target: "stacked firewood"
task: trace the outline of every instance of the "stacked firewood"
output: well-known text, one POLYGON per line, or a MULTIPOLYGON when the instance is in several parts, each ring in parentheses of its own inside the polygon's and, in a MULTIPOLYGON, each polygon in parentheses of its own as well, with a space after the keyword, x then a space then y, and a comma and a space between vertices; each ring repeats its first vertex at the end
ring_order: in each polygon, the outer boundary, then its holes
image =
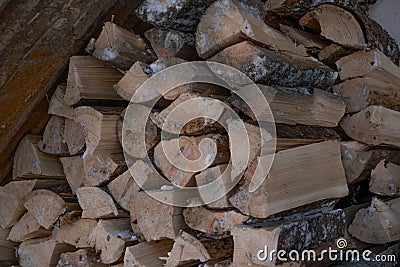
MULTIPOLYGON (((298 1, 183 0, 177 1, 145 0, 137 10, 137 16, 153 27, 140 36, 111 22, 106 22, 100 35, 89 43, 86 50, 90 55, 70 57, 67 83, 58 87, 49 102, 50 119, 42 136, 26 135, 15 151, 13 181, 0 188, 0 265, 41 266, 278 266, 326 266, 335 262, 283 262, 276 257, 263 261, 256 254, 265 247, 284 251, 311 249, 320 252, 327 247, 336 247, 335 242, 338 238, 347 238, 347 248, 371 249, 375 255, 398 251, 400 237, 400 85, 399 50, 394 40, 374 21, 367 17, 368 5, 353 1, 330 0, 298 1), (181 63, 201 60, 222 63, 241 71, 256 83, 268 102, 276 123, 276 150, 261 154, 260 128, 253 110, 238 95, 216 85, 197 83, 178 87, 164 95, 151 110, 144 137, 123 129, 135 128, 136 118, 123 118, 130 100, 145 81, 167 68, 181 63), (216 122, 199 118, 178 129, 174 123, 164 123, 169 114, 182 103, 200 96, 214 98, 235 110, 245 124, 250 144, 250 162, 236 187, 223 197, 207 205, 182 208, 163 203, 149 196, 135 181, 132 174, 145 177, 149 182, 156 171, 177 187, 193 187, 206 185, 230 168, 232 155, 242 153, 240 144, 230 144, 227 131, 216 122), (209 167, 199 172, 180 170, 164 156, 170 140, 161 140, 160 130, 179 134, 180 153, 192 161, 200 157, 199 145, 205 138, 216 142, 218 152, 209 167), (260 173, 265 179, 257 191, 250 190, 251 180, 257 169, 274 151, 275 157, 271 169, 260 173), (144 141, 154 167, 142 160, 147 156, 137 147, 144 141), (135 159, 128 166, 124 156, 125 149, 135 159)), ((145 187, 167 198, 172 188, 156 184, 145 187)), ((209 104, 208 109, 220 117, 224 117, 224 105, 209 104)), ((232 77, 214 70, 216 76, 229 84, 232 77)), ((190 106, 180 112, 191 114, 204 107, 190 106)), ((151 88, 147 93, 154 96, 161 88, 151 88)), ((149 110, 143 104, 143 113, 134 114, 138 119, 149 110)), ((216 190, 226 190, 222 181, 216 190)))

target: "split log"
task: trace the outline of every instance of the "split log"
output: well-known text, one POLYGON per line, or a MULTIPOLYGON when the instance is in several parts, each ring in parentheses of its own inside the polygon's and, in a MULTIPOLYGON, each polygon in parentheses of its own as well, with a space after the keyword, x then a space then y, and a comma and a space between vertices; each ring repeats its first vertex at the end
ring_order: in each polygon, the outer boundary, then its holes
POLYGON ((384 202, 377 198, 373 198, 371 204, 368 208, 362 209, 358 212, 349 228, 349 232, 351 235, 364 242, 372 244, 384 244, 400 240, 400 197, 387 202, 384 202))
POLYGON ((317 35, 312 34, 301 30, 296 28, 281 24, 279 26, 281 32, 282 32, 287 36, 296 44, 300 44, 304 46, 309 52, 314 52, 322 50, 326 47, 330 45, 329 41, 324 40, 317 35))
POLYGON ((54 115, 64 117, 69 119, 73 119, 73 108, 65 103, 64 98, 65 98, 66 86, 64 85, 59 85, 54 92, 50 100, 49 105, 48 113, 54 115))
POLYGON ((334 42, 349 48, 364 48, 367 46, 363 31, 358 21, 350 12, 343 8, 334 5, 326 4, 322 4, 302 17, 299 21, 300 25, 303 27, 309 28, 313 30, 320 31, 320 35, 334 42))
POLYGON ((113 87, 119 96, 130 102, 136 91, 150 76, 144 71, 148 66, 144 63, 137 61, 131 67, 119 81, 113 87))
POLYGON ((348 55, 349 55, 349 53, 346 49, 339 45, 335 44, 332 44, 319 51, 318 55, 318 59, 325 64, 334 69, 336 69, 336 63, 339 59, 348 55))
POLYGON ((378 49, 375 49, 371 51, 360 52, 356 52, 348 56, 342 58, 336 62, 337 67, 339 71, 339 75, 342 80, 359 77, 368 77, 376 79, 385 83, 391 84, 396 87, 400 87, 400 68, 395 64, 378 49))
POLYGON ((10 266, 17 263, 17 259, 16 254, 17 244, 7 240, 7 236, 9 235, 10 231, 10 229, 4 229, 0 228, 0 265, 3 266, 10 266))
MULTIPOLYGON (((252 79, 254 82, 273 86, 278 85, 290 87, 304 87, 319 88, 325 90, 329 89, 336 79, 339 74, 313 58, 301 57, 274 51, 268 49, 255 46, 249 42, 245 41, 229 47, 225 49, 208 60, 228 65, 241 71, 252 79), (285 69, 284 73, 281 69, 285 69)), ((213 70, 218 76, 230 83, 231 79, 229 73, 223 73, 218 75, 218 70, 213 70)))
POLYGON ((347 135, 348 135, 355 140, 371 145, 387 145, 400 147, 400 138, 398 135, 400 128, 400 112, 391 110, 380 106, 370 106, 355 114, 346 117, 341 121, 340 125, 347 135))
POLYGON ((116 207, 111 196, 101 189, 97 187, 81 187, 76 190, 76 194, 80 205, 83 211, 82 218, 96 219, 99 218, 114 217, 118 215, 118 212, 116 207))
POLYGON ((174 242, 169 239, 164 239, 166 240, 147 242, 142 242, 134 246, 128 247, 126 249, 124 259, 124 266, 127 267, 143 266, 150 267, 154 267, 163 266, 164 262, 159 258, 166 257, 168 252, 170 252, 172 248, 174 242))
POLYGON ((72 266, 83 267, 103 267, 108 266, 108 265, 100 263, 96 256, 92 252, 87 250, 88 249, 81 249, 74 252, 70 252, 62 253, 58 262, 57 267, 68 267, 72 266))
POLYGON ((209 210, 203 207, 196 207, 194 208, 186 208, 183 213, 185 219, 185 223, 192 229, 196 230, 212 235, 222 235, 230 232, 235 225, 240 224, 250 218, 241 214, 233 210, 231 211, 215 211, 209 210))
POLYGON ((155 61, 156 57, 144 40, 138 35, 118 26, 112 22, 105 22, 102 31, 97 40, 93 39, 91 41, 85 50, 98 59, 103 61, 110 62, 119 69, 126 70, 130 68, 135 61, 142 61, 148 63, 155 61))
POLYGON ((33 190, 37 181, 35 180, 30 180, 28 181, 13 181, 0 188, 0 228, 8 228, 18 221, 23 214, 24 214, 26 210, 24 206, 24 200, 27 195, 33 190))
POLYGON ((83 170, 83 161, 82 156, 75 156, 71 157, 62 157, 60 158, 66 178, 73 194, 75 194, 77 189, 83 186, 84 186, 84 182, 85 176, 83 170))
POLYGON ((84 248, 91 247, 91 241, 90 236, 93 231, 97 225, 97 221, 92 219, 84 219, 80 218, 69 223, 65 223, 57 226, 53 229, 53 237, 57 242, 62 243, 73 245, 77 248, 84 248))
POLYGON ((222 259, 227 257, 232 254, 233 247, 233 243, 231 238, 219 239, 198 239, 186 232, 181 231, 176 239, 172 249, 166 261, 165 267, 171 267, 180 266, 180 264, 190 264, 198 262, 206 262, 212 259, 222 259))
POLYGON ((173 156, 172 162, 179 164, 184 158, 191 161, 191 168, 199 170, 204 169, 205 165, 210 166, 228 163, 230 157, 228 137, 218 134, 207 134, 207 135, 187 137, 189 136, 182 136, 177 139, 168 140, 160 142, 154 149, 154 161, 156 165, 166 177, 169 180, 174 184, 181 186, 189 185, 189 182, 194 182, 191 180, 196 172, 187 171, 179 169, 176 165, 171 163, 165 154, 168 153, 169 157, 173 156), (213 151, 213 147, 209 146, 205 147, 205 151, 201 154, 199 148, 203 139, 211 139, 216 145, 217 151, 213 151), (215 158, 213 158, 213 152, 216 152, 215 158), (180 147, 180 152, 175 150, 180 147))
POLYGON ((37 178, 60 179, 65 179, 61 163, 58 157, 43 152, 38 149, 37 144, 40 142, 41 138, 40 136, 32 135, 26 135, 21 141, 15 153, 14 163, 13 168, 13 179, 33 179, 37 178))
POLYGON ((400 197, 400 166, 389 162, 387 164, 383 159, 371 173, 371 179, 369 185, 371 192, 382 196, 400 197))
POLYGON ((276 153, 273 165, 269 173, 265 173, 261 168, 257 168, 257 165, 263 166, 263 162, 269 159, 270 155, 262 156, 251 165, 244 174, 244 178, 238 188, 236 192, 230 199, 231 204, 238 209, 244 214, 257 218, 265 218, 271 215, 287 210, 324 199, 339 198, 348 195, 347 183, 340 156, 340 144, 335 141, 327 141, 325 142, 308 145, 281 151, 276 153), (249 192, 249 187, 254 174, 257 179, 266 177, 260 187, 255 192, 249 192), (290 162, 290 168, 288 168, 288 162, 290 162), (323 154, 319 153, 324 150, 323 154), (318 176, 318 180, 314 179, 318 176))
POLYGON ((9 240, 16 242, 20 242, 35 238, 44 237, 51 235, 52 231, 51 230, 47 230, 40 225, 37 220, 33 213, 28 211, 20 218, 18 222, 14 224, 7 238, 9 240))
POLYGON ((138 227, 147 241, 152 241, 164 239, 164 238, 175 239, 181 229, 185 225, 182 213, 182 209, 171 205, 160 202, 143 192, 139 192, 133 199, 131 205, 131 214, 133 214, 137 220, 138 227))
POLYGON ((333 91, 341 97, 342 97, 347 105, 346 110, 347 113, 353 113, 358 112, 367 107, 372 105, 381 106, 397 111, 400 111, 400 87, 396 87, 376 79, 368 77, 363 78, 357 78, 349 80, 337 85, 333 86, 333 91))
POLYGON ((125 246, 126 246, 132 243, 132 241, 136 240, 136 236, 132 232, 129 218, 120 219, 100 220, 91 235, 91 243, 96 249, 96 251, 101 251, 100 256, 101 262, 107 264, 114 263, 121 259, 125 250, 125 246))
POLYGON ((82 152, 83 149, 85 145, 84 131, 81 125, 73 120, 69 119, 65 119, 64 138, 68 148, 69 155, 75 155, 82 152))
POLYGON ((275 222, 273 221, 268 223, 251 225, 239 225, 233 228, 232 232, 234 243, 233 263, 237 266, 253 266, 252 264, 259 266, 275 266, 280 263, 276 257, 270 257, 271 251, 278 251, 283 250, 288 252, 294 250, 299 252, 310 247, 334 240, 343 236, 345 231, 345 217, 342 210, 335 210, 328 212, 324 212, 301 217, 295 220, 291 219, 275 222))
POLYGON ((139 186, 132 177, 129 170, 127 170, 108 184, 107 187, 109 189, 110 193, 116 202, 125 210, 130 211, 131 209, 130 205, 132 200, 135 195, 139 192, 140 188, 139 186))
POLYGON ((272 50, 281 51, 303 57, 309 56, 303 46, 298 46, 279 31, 265 24, 261 18, 257 18, 243 10, 236 0, 222 1, 220 0, 213 3, 206 11, 202 17, 198 26, 196 36, 196 46, 198 54, 202 58, 209 58, 217 53, 230 46, 241 42, 246 39, 272 50), (224 25, 224 27, 217 26, 224 25))
POLYGON ((69 105, 79 104, 79 102, 94 100, 122 100, 113 89, 113 85, 117 83, 122 78, 122 74, 111 66, 104 62, 102 62, 91 56, 74 56, 70 58, 68 78, 64 102, 69 105))
MULTIPOLYGON (((344 114, 345 110, 345 106, 341 99, 327 92, 316 89, 313 91, 312 95, 307 95, 277 90, 269 86, 261 85, 257 85, 266 98, 268 102, 276 123, 282 123, 292 125, 298 124, 313 125, 325 127, 336 127, 344 114)), ((257 121, 253 111, 258 114, 264 111, 266 107, 254 107, 250 108, 238 95, 234 94, 225 101, 237 108, 251 118, 252 120, 257 121)), ((256 98, 256 94, 252 95, 250 91, 246 96, 247 99, 256 98)))
POLYGON ((83 182, 83 186, 97 186, 102 185, 110 180, 111 178, 116 176, 120 174, 126 169, 126 165, 124 157, 122 153, 115 154, 101 153, 96 152, 91 156, 83 157, 83 173, 85 176, 83 182))

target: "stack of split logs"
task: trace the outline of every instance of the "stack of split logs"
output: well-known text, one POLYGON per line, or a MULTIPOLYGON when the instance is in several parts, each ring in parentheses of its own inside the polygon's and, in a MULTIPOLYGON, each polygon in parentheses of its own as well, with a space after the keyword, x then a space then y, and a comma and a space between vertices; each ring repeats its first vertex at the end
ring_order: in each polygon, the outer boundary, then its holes
MULTIPOLYGON (((136 12, 146 30, 124 29, 112 22, 106 22, 100 35, 93 38, 86 48, 87 55, 70 57, 67 83, 59 85, 49 100, 50 119, 41 136, 25 135, 14 154, 13 181, 0 188, 0 266, 138 266, 142 267, 205 266, 346 266, 346 263, 297 261, 283 262, 275 257, 265 260, 259 258, 256 253, 265 248, 287 251, 313 249, 318 253, 328 247, 336 248, 335 240, 346 237, 348 249, 370 249, 374 255, 399 253, 400 226, 400 85, 399 50, 396 43, 380 25, 367 17, 369 1, 343 0, 269 0, 265 1, 235 0, 145 0, 136 12), (154 199, 141 189, 132 177, 132 173, 150 179, 156 170, 174 184, 183 187, 201 186, 211 182, 227 168, 233 153, 240 153, 240 144, 230 144, 227 131, 216 122, 205 119, 197 119, 185 125, 179 133, 180 152, 191 161, 200 157, 199 144, 204 138, 216 141, 218 152, 209 168, 195 173, 178 169, 165 157, 164 150, 170 140, 160 140, 160 129, 174 134, 177 130, 175 123, 163 124, 166 118, 179 104, 199 96, 215 98, 234 109, 245 124, 251 147, 250 162, 236 187, 225 196, 207 205, 184 208, 171 206, 154 199), (199 83, 177 87, 162 98, 152 110, 146 126, 145 145, 154 167, 141 160, 146 156, 136 147, 144 139, 131 131, 123 132, 125 122, 135 128, 135 118, 124 122, 124 113, 135 91, 153 75, 171 66, 186 62, 203 60, 222 63, 242 71, 257 84, 268 101, 276 123, 276 152, 274 161, 261 186, 254 192, 248 189, 256 166, 271 155, 261 153, 260 128, 250 107, 237 95, 219 86, 199 83), (128 170, 124 156, 122 142, 136 160, 128 170)), ((167 197, 171 188, 155 184, 151 190, 167 197)), ((221 117, 225 115, 223 105, 209 105, 209 110, 221 117)), ((181 112, 196 113, 200 106, 191 106, 181 112)), ((229 76, 218 72, 214 74, 229 83, 229 76)), ((161 89, 151 88, 147 94, 156 95, 161 89)), ((224 190, 224 184, 219 182, 217 190, 224 190)), ((393 261, 384 266, 396 266, 393 261)))

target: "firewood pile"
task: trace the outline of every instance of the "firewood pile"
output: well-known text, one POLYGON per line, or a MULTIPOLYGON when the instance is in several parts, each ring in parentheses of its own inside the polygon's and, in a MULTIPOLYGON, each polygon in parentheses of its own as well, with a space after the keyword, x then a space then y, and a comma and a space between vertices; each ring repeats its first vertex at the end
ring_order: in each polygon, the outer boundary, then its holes
MULTIPOLYGON (((276 257, 261 260, 258 252, 265 248, 284 251, 312 249, 319 253, 326 247, 336 248, 338 238, 346 238, 346 249, 371 250, 375 256, 399 252, 400 228, 400 85, 399 50, 395 41, 379 24, 368 18, 368 1, 272 0, 263 1, 237 0, 181 0, 177 1, 145 0, 135 12, 149 29, 139 35, 110 21, 105 23, 102 32, 87 45, 87 55, 70 57, 67 84, 60 84, 49 100, 50 119, 42 136, 26 135, 15 152, 12 181, 0 188, 0 266, 138 266, 142 267, 175 266, 324 266, 345 264, 329 260, 312 262, 299 260, 284 262, 276 257), (218 62, 245 73, 259 88, 270 106, 250 106, 236 93, 217 85, 198 82, 179 86, 163 95, 163 88, 141 86, 168 68, 192 61, 218 62), (233 144, 230 135, 237 125, 226 113, 227 106, 234 110, 246 128, 250 149, 247 164, 240 173, 237 185, 230 191, 221 179, 209 193, 200 188, 241 166, 242 140, 233 144), (211 151, 199 149, 205 140, 213 140, 217 151, 212 159, 205 157, 209 164, 202 171, 181 170, 165 154, 176 143, 180 144, 177 152, 193 162, 211 151), (177 188, 199 188, 200 197, 228 190, 221 198, 201 206, 195 200, 184 207, 170 205, 158 199, 169 199, 177 188), (260 126, 254 111, 270 110, 274 118, 276 148, 263 153, 262 132, 269 132, 260 126), (146 99, 139 101, 141 110, 128 116, 130 101, 139 91, 149 99, 156 95, 162 96, 153 107, 145 106, 146 99), (201 113, 201 109, 227 123, 227 128, 208 118, 196 118, 184 125, 168 120, 170 113, 183 119, 201 113), (255 191, 250 189, 255 173, 264 180, 255 191), (137 124, 147 113, 143 136, 137 124), (184 104, 200 97, 204 98, 202 105, 184 104), (162 130, 175 135, 174 139, 162 139, 162 130), (137 182, 136 177, 146 178, 146 190, 137 182), (264 167, 274 153, 271 169, 264 167), (163 176, 165 184, 154 178, 157 173, 163 176)), ((235 79, 210 68, 215 77, 229 84, 235 79)), ((258 96, 247 90, 249 99, 258 96)), ((381 266, 396 266, 394 262, 381 266)))

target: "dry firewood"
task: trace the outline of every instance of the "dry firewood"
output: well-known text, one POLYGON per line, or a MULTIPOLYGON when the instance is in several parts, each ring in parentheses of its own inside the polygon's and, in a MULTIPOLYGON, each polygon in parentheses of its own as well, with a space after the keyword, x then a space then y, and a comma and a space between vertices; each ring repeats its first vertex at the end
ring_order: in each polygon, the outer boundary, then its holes
POLYGON ((355 140, 371 145, 388 145, 400 147, 400 138, 398 135, 400 124, 400 112, 391 110, 380 106, 370 106, 355 114, 346 117, 341 121, 340 126, 346 133, 348 135, 355 140))
POLYGON ((384 244, 400 240, 400 197, 387 202, 384 202, 377 198, 373 198, 371 205, 367 208, 359 210, 349 228, 349 232, 351 235, 364 242, 372 244, 384 244))
POLYGON ((82 156, 78 155, 80 156, 66 157, 61 157, 60 160, 62 164, 65 175, 72 192, 75 194, 76 190, 80 187, 84 186, 84 182, 85 176, 83 170, 83 161, 82 156))
POLYGON ((131 209, 130 204, 133 197, 139 192, 140 188, 136 181, 132 178, 129 169, 109 183, 107 186, 112 196, 117 203, 125 210, 130 211, 131 209))
POLYGON ((397 87, 400 87, 400 68, 396 65, 378 49, 375 49, 371 51, 365 51, 356 52, 348 56, 342 58, 336 62, 339 73, 341 80, 345 80, 350 78, 363 77, 370 77, 397 87))
POLYGON ((82 218, 90 218, 94 219, 98 218, 113 217, 119 215, 116 207, 111 196, 101 189, 96 187, 81 187, 76 190, 76 194, 80 205, 83 211, 82 218))
POLYGON ((10 231, 10 229, 4 229, 0 228, 0 248, 1 246, 0 253, 0 266, 12 266, 12 265, 17 263, 17 259, 16 254, 17 243, 12 242, 7 240, 7 236, 9 235, 10 231))
POLYGON ((96 256, 93 252, 86 249, 81 249, 74 252, 68 252, 62 253, 58 262, 57 267, 69 267, 73 266, 80 267, 103 267, 108 266, 108 265, 100 263, 96 256))
POLYGON ((336 68, 336 63, 339 59, 348 55, 349 53, 346 49, 339 45, 335 44, 331 44, 323 49, 318 53, 318 59, 325 64, 334 69, 336 68))
POLYGON ((186 232, 181 231, 175 241, 171 251, 166 261, 165 267, 171 267, 180 266, 180 264, 191 264, 198 262, 206 262, 212 259, 214 260, 229 257, 232 253, 233 247, 233 243, 231 238, 219 239, 198 239, 186 232))
POLYGON ((45 131, 43 135, 43 139, 37 145, 40 150, 46 153, 60 156, 64 156, 69 155, 68 148, 64 136, 65 118, 57 116, 52 116, 46 126, 45 131))
POLYGON ((93 100, 122 100, 113 89, 113 85, 117 83, 122 78, 122 74, 111 66, 104 62, 102 62, 91 56, 74 56, 70 58, 68 78, 64 100, 66 104, 71 105, 84 101, 93 100))
POLYGON ((118 26, 112 22, 105 22, 102 31, 97 40, 93 40, 93 38, 85 50, 90 53, 95 57, 100 60, 109 62, 121 70, 126 70, 130 68, 134 62, 141 61, 149 63, 155 60, 156 57, 144 40, 138 35, 118 26))
POLYGON ((157 166, 166 177, 169 180, 175 185, 184 186, 188 184, 193 176, 197 171, 184 170, 177 167, 176 165, 181 166, 183 162, 188 160, 191 161, 191 169, 201 170, 208 166, 213 165, 224 164, 228 162, 230 157, 229 148, 229 141, 227 136, 223 136, 219 134, 206 134, 208 135, 194 136, 190 137, 186 136, 182 136, 177 139, 168 140, 160 142, 154 149, 154 161, 157 166), (211 139, 216 145, 216 151, 214 151, 213 146, 209 145, 202 146, 205 150, 201 153, 199 149, 201 141, 206 139, 211 139), (167 152, 169 157, 173 157, 171 159, 174 164, 169 161, 167 157, 167 152), (176 150, 180 148, 180 152, 176 150), (214 157, 214 152, 216 153, 214 157))
POLYGON ((60 257, 62 253, 75 251, 77 249, 72 246, 67 244, 59 243, 53 239, 49 238, 42 238, 29 240, 23 242, 19 245, 18 250, 19 264, 22 266, 40 267, 45 266, 56 266, 60 257))
POLYGON ((321 32, 321 36, 341 45, 352 48, 366 48, 366 42, 362 28, 355 17, 350 12, 345 9, 335 5, 326 4, 322 4, 302 17, 299 21, 301 26, 304 27, 321 32))
POLYGON ((400 111, 400 88, 369 77, 357 78, 346 81, 337 85, 333 86, 333 91, 344 99, 345 103, 347 104, 346 109, 346 113, 353 113, 358 112, 371 105, 382 106, 393 110, 400 111))
POLYGON ((346 196, 348 193, 347 183, 340 157, 340 146, 339 142, 333 141, 327 141, 321 143, 313 144, 281 151, 276 154, 271 170, 267 173, 256 165, 264 166, 264 163, 270 161, 270 155, 262 156, 257 160, 253 162, 244 174, 244 179, 234 195, 230 199, 231 204, 237 208, 243 213, 258 218, 265 218, 273 214, 293 208, 321 200, 346 196), (249 193, 249 188, 253 175, 258 179, 267 177, 256 191, 249 193), (290 168, 288 168, 288 162, 290 162, 290 168), (323 154, 319 153, 324 150, 323 154), (318 180, 314 179, 318 176, 318 180))
POLYGON ((51 230, 46 230, 45 228, 41 227, 33 213, 29 211, 23 215, 19 220, 19 221, 14 224, 7 238, 9 240, 16 242, 20 242, 34 238, 45 237, 51 235, 51 230))
POLYGON ((115 90, 119 96, 130 102, 136 91, 150 76, 143 71, 147 66, 147 65, 137 60, 125 74, 118 82, 118 83, 113 86, 115 90))
POLYGON ((232 232, 234 243, 233 263, 239 266, 253 266, 250 264, 258 264, 260 266, 274 266, 279 263, 275 256, 271 258, 269 253, 273 250, 276 251, 282 250, 289 251, 295 250, 299 252, 303 250, 322 243, 332 241, 344 235, 345 229, 345 216, 342 210, 334 210, 327 212, 322 212, 315 214, 302 216, 296 219, 291 218, 280 221, 275 221, 252 225, 240 225, 233 227, 232 232), (261 259, 258 258, 258 253, 261 259))
POLYGON ((23 204, 25 198, 34 188, 37 181, 35 180, 30 180, 28 181, 13 181, 0 188, 0 228, 8 228, 10 227, 19 220, 26 210, 23 204))
POLYGON ((298 46, 287 37, 277 30, 265 24, 262 19, 253 16, 242 9, 236 0, 232 0, 224 1, 220 0, 213 3, 207 10, 202 17, 197 29, 196 38, 196 46, 198 54, 202 58, 209 58, 217 53, 230 46, 241 42, 246 39, 273 50, 283 51, 292 54, 304 57, 308 56, 304 46, 298 46), (224 27, 217 26, 224 25, 224 27))
MULTIPOLYGON (((269 86, 261 85, 257 85, 266 98, 268 102, 276 123, 281 123, 293 125, 298 124, 313 125, 327 127, 336 127, 344 114, 345 105, 341 99, 327 92, 315 89, 312 95, 305 95, 277 90, 269 86)), ((254 107, 250 108, 239 96, 235 94, 226 100, 226 101, 237 108, 255 121, 257 120, 253 112, 260 114, 267 108, 263 107, 254 107)), ((249 92, 246 96, 249 99, 257 97, 249 92)))
MULTIPOLYGON (((326 90, 331 86, 338 76, 337 72, 328 67, 311 57, 301 57, 287 54, 271 50, 253 45, 249 42, 245 41, 229 47, 225 49, 208 60, 228 65, 241 71, 252 79, 254 82, 273 86, 278 85, 290 87, 314 87, 326 90)), ((214 72, 219 77, 228 82, 228 84, 232 83, 229 73, 222 72, 217 68, 214 72)))
POLYGON ((173 241, 169 239, 158 241, 142 242, 134 246, 127 247, 125 252, 124 261, 124 267, 134 267, 138 266, 139 267, 143 266, 150 267, 154 267, 163 266, 164 262, 159 258, 166 257, 168 252, 170 252, 174 243, 173 241))
POLYGON ((396 197, 400 197, 400 166, 389 162, 387 164, 383 159, 371 173, 371 179, 369 185, 371 193, 372 192, 379 195, 386 196, 396 197))
POLYGON ((146 240, 149 241, 159 240, 166 238, 174 239, 184 225, 184 221, 181 208, 175 207, 171 205, 160 202, 144 192, 138 192, 133 199, 131 205, 131 215, 133 214, 137 220, 138 227, 146 240))
POLYGON ((118 219, 100 220, 91 235, 91 244, 95 247, 96 251, 101 251, 100 256, 101 262, 108 264, 114 263, 121 259, 125 250, 125 246, 131 244, 137 238, 132 231, 129 218, 122 218, 118 219))
POLYGON ((312 34, 301 30, 296 28, 281 24, 279 25, 280 31, 281 31, 287 36, 296 44, 302 44, 308 51, 313 52, 321 50, 330 45, 329 41, 324 40, 317 35, 312 34))
POLYGON ((72 107, 66 104, 64 100, 65 97, 66 87, 65 85, 59 85, 54 92, 50 100, 49 105, 48 113, 50 114, 59 116, 64 117, 69 119, 73 119, 73 111, 72 107))
POLYGON ((233 210, 231 211, 215 211, 209 210, 203 207, 196 207, 194 208, 188 208, 183 211, 184 218, 187 225, 192 229, 200 231, 205 233, 212 234, 223 234, 227 232, 230 232, 235 225, 240 224, 250 218, 241 214, 233 210))
POLYGON ((81 124, 76 122, 73 120, 69 119, 65 119, 64 138, 68 148, 69 155, 75 155, 81 152, 82 152, 83 149, 85 145, 85 141, 84 132, 81 124))
POLYGON ((43 152, 38 149, 37 144, 40 142, 41 138, 40 136, 32 135, 26 135, 21 141, 15 153, 14 163, 13 168, 13 179, 31 179, 40 178, 65 179, 61 163, 58 157, 43 152))
POLYGON ((69 223, 65 223, 55 227, 53 230, 53 237, 57 242, 69 244, 74 246, 77 248, 86 248, 91 246, 91 242, 90 235, 93 231, 97 224, 97 221, 93 219, 84 219, 80 218, 69 223))
POLYGON ((122 153, 114 154, 102 153, 96 152, 91 156, 83 157, 83 172, 85 176, 83 183, 84 186, 98 186, 108 182, 111 178, 116 176, 122 173, 126 168, 126 164, 122 153))

